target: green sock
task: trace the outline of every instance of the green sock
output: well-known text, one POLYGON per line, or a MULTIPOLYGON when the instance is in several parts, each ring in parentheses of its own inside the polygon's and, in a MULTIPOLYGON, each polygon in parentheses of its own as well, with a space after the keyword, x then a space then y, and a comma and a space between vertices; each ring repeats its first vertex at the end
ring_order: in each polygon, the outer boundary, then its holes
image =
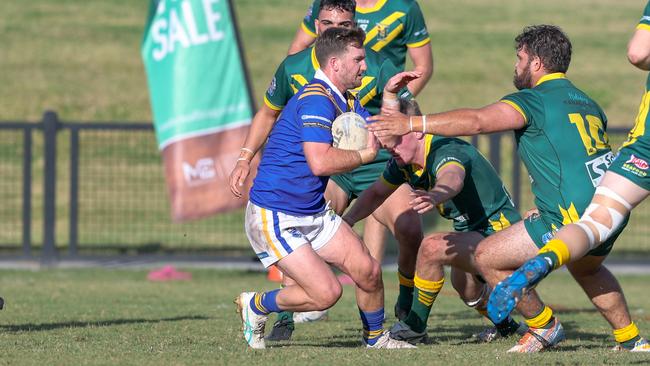
POLYGON ((398 307, 406 312, 410 312, 412 304, 414 288, 413 277, 408 277, 398 270, 399 286, 399 294, 397 299, 397 303, 398 307))
POLYGON ((444 283, 444 278, 439 281, 434 281, 424 280, 415 275, 414 282, 415 286, 411 310, 404 321, 414 332, 423 332, 426 330, 428 318, 433 304, 444 283))

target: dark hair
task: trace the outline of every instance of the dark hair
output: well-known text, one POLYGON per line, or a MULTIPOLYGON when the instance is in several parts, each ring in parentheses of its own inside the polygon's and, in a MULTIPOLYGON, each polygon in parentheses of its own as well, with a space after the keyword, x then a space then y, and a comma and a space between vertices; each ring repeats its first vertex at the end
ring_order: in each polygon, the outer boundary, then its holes
POLYGON ((419 105, 415 99, 409 99, 401 98, 401 97, 398 99, 399 103, 399 112, 405 114, 405 115, 416 116, 422 115, 419 105))
POLYGON ((315 49, 316 57, 320 65, 322 66, 326 65, 328 59, 333 56, 338 56, 345 52, 348 46, 351 46, 362 49, 365 37, 365 33, 362 29, 357 27, 352 29, 335 27, 333 28, 329 28, 318 37, 315 43, 315 49))
POLYGON ((538 56, 546 71, 551 72, 567 72, 571 60, 572 46, 568 38, 559 27, 551 25, 534 25, 525 27, 522 32, 515 39, 515 46, 518 51, 524 49, 527 54, 531 57, 538 56))
POLYGON ((336 9, 355 14, 356 4, 356 0, 322 0, 320 4, 320 8, 318 10, 319 14, 321 10, 331 10, 336 9))

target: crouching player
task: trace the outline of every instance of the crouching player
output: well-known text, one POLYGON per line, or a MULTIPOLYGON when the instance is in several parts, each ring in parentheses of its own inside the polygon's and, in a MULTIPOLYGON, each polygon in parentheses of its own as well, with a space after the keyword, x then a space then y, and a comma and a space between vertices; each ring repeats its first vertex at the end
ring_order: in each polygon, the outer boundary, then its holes
POLYGON ((316 42, 316 57, 322 68, 316 72, 313 80, 302 88, 289 101, 282 114, 273 127, 252 188, 245 218, 246 232, 253 248, 265 267, 275 264, 296 283, 283 288, 261 293, 243 292, 235 300, 242 318, 244 338, 251 348, 265 348, 264 329, 268 314, 272 312, 324 310, 334 305, 341 296, 342 288, 328 264, 334 265, 352 278, 356 285, 356 298, 363 326, 363 342, 370 348, 414 348, 409 343, 393 340, 383 328, 384 310, 384 295, 380 264, 373 259, 356 233, 325 205, 324 192, 330 175, 349 171, 371 161, 376 157, 378 146, 375 136, 369 135, 368 146, 360 151, 343 150, 332 147, 331 124, 339 114, 351 110, 366 118, 370 115, 348 91, 360 86, 366 66, 363 45, 365 34, 361 29, 332 28, 324 32, 316 42))
MULTIPOLYGON (((426 135, 419 132, 413 132, 403 136, 382 138, 381 143, 393 156, 379 180, 363 193, 342 219, 352 225, 369 215, 380 205, 403 183, 407 183, 414 189, 411 203, 414 210, 421 214, 436 208, 443 217, 453 221, 454 232, 435 233, 426 237, 421 244, 417 257, 412 305, 407 317, 390 328, 391 337, 413 343, 423 341, 426 336, 427 319, 433 304, 444 283, 444 265, 452 265, 451 279, 452 284, 466 304, 475 308, 484 316, 490 288, 479 278, 474 259, 474 251, 480 241, 491 234, 507 227, 522 219, 510 199, 501 180, 492 166, 472 145, 460 139, 426 135)), ((510 317, 496 326, 498 333, 491 333, 491 341, 496 334, 508 336, 517 332, 519 324, 510 317)), ((401 109, 409 114, 421 115, 414 101, 407 101, 400 99, 401 109)))

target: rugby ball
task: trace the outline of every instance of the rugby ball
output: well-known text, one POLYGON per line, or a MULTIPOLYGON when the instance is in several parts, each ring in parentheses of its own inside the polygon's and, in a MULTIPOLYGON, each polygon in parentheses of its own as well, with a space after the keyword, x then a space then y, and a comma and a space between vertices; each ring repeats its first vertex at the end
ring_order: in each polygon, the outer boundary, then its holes
POLYGON ((351 150, 361 150, 367 147, 368 132, 365 127, 367 122, 358 114, 353 112, 347 112, 341 114, 333 121, 331 130, 333 139, 333 146, 340 149, 351 150))

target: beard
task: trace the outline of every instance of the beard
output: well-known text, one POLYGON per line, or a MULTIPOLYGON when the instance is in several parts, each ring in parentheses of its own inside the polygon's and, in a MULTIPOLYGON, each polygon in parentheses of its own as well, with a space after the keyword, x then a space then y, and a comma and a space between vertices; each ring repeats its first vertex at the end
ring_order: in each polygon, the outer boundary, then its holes
POLYGON ((530 69, 530 61, 519 76, 517 75, 516 70, 513 78, 513 83, 515 87, 519 90, 530 88, 532 87, 532 75, 530 69))

